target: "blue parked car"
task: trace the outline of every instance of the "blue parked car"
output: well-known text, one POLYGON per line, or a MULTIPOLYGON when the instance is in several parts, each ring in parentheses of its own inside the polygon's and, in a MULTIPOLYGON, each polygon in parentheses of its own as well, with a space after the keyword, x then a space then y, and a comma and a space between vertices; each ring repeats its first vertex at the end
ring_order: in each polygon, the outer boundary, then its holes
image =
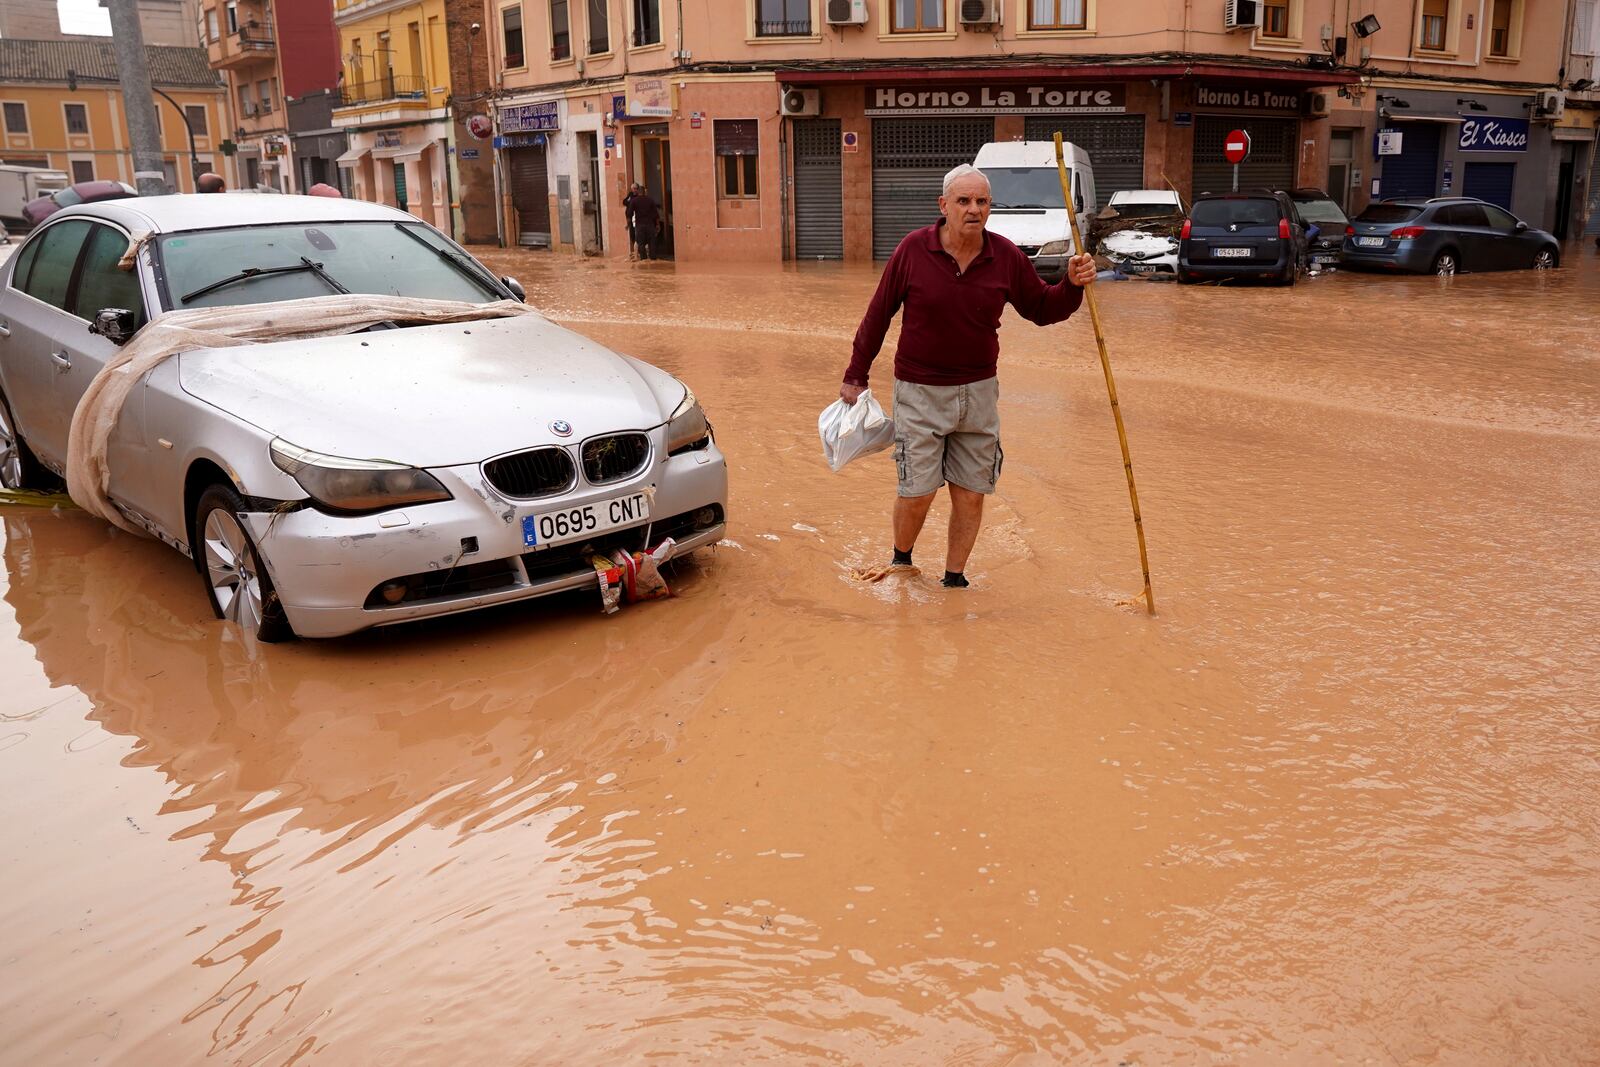
POLYGON ((1423 200, 1394 200, 1371 204, 1347 226, 1339 260, 1346 267, 1451 276, 1459 272, 1525 269, 1553 269, 1559 265, 1560 248, 1554 235, 1531 227, 1497 205, 1470 198, 1438 198, 1423 200))

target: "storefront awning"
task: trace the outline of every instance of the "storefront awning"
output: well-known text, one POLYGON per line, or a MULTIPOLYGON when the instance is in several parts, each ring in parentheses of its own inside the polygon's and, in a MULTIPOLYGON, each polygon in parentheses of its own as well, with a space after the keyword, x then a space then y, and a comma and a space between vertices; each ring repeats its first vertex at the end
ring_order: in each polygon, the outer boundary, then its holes
POLYGON ((335 162, 335 166, 353 168, 357 166, 361 158, 367 154, 369 150, 364 148, 357 148, 346 151, 338 156, 335 162))
POLYGON ((374 158, 401 161, 419 158, 426 145, 401 145, 399 146, 381 147, 372 149, 371 153, 374 158))
POLYGON ((1431 113, 1419 113, 1388 109, 1384 109, 1384 115, 1388 121, 1399 122, 1429 122, 1459 125, 1466 121, 1462 116, 1431 113))
POLYGON ((1361 76, 1351 71, 1298 67, 1278 67, 1157 61, 1133 64, 1104 63, 1075 65, 1035 64, 999 68, 956 66, 936 69, 875 65, 850 70, 828 69, 778 68, 774 73, 777 81, 791 85, 936 83, 941 82, 1009 82, 1051 80, 1198 79, 1270 82, 1287 87, 1309 88, 1357 83, 1361 76))

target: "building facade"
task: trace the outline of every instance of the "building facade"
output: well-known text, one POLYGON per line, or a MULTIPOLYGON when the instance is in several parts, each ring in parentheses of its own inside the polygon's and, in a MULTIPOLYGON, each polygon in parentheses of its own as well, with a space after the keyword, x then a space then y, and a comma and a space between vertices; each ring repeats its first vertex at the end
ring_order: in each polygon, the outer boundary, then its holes
MULTIPOLYGON (((75 38, 52 40, 0 39, 0 161, 10 164, 47 167, 67 172, 74 181, 113 180, 134 184, 132 151, 112 44, 102 38, 75 38)), ((222 166, 221 144, 228 136, 228 114, 222 85, 207 63, 206 53, 198 47, 147 46, 168 187, 178 192, 194 191, 193 175, 222 166)))
POLYGON ((1506 204, 1537 226, 1554 226, 1560 183, 1577 204, 1591 149, 1560 149, 1557 129, 1585 129, 1581 108, 1562 109, 1567 45, 1596 5, 1584 0, 1369 0, 1355 7, 1334 0, 1198 1, 1172 7, 1085 0, 733 0, 713 5, 670 5, 651 0, 485 0, 494 95, 494 145, 502 240, 614 257, 628 252, 621 202, 630 181, 644 184, 665 210, 664 250, 684 260, 883 259, 905 233, 933 217, 941 174, 991 140, 1047 138, 1057 130, 1090 153, 1101 194, 1137 187, 1176 188, 1185 195, 1232 188, 1233 170, 1222 158, 1222 140, 1235 127, 1251 133, 1252 155, 1240 168, 1241 187, 1322 187, 1353 212, 1375 197, 1468 192, 1506 204))
POLYGON ((449 233, 453 231, 452 210, 450 79, 445 0, 334 0, 334 19, 339 31, 343 77, 332 116, 333 125, 347 133, 349 147, 336 162, 349 171, 349 185, 356 198, 398 206, 449 233))

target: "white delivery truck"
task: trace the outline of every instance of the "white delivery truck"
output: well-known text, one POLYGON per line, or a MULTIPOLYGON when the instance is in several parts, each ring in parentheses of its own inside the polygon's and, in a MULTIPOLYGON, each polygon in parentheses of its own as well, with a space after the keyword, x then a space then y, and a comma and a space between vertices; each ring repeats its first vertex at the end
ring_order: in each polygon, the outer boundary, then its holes
POLYGON ((19 230, 28 228, 22 212, 23 206, 34 199, 65 188, 72 182, 64 171, 0 163, 0 220, 10 228, 19 230))
MULTIPOLYGON (((973 165, 983 172, 990 181, 993 206, 987 229, 1011 240, 1030 257, 1041 277, 1054 281, 1064 276, 1067 261, 1074 252, 1066 207, 1059 178, 1053 141, 990 142, 980 148, 973 165)), ((1071 177, 1075 212, 1085 241, 1089 240, 1089 223, 1099 211, 1092 165, 1087 153, 1071 143, 1063 145, 1064 160, 1071 177)))

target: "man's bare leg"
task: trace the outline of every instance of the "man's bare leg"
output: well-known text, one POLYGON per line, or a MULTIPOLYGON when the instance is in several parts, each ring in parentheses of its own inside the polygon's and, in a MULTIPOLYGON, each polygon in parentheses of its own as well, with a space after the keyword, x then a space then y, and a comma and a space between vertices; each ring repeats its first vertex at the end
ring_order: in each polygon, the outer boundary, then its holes
POLYGON ((894 548, 898 551, 910 553, 914 547, 936 495, 936 491, 920 497, 897 497, 893 515, 894 548))
POLYGON ((949 525, 946 571, 959 576, 963 573, 981 526, 984 498, 982 494, 951 484, 949 488, 952 507, 949 525))

